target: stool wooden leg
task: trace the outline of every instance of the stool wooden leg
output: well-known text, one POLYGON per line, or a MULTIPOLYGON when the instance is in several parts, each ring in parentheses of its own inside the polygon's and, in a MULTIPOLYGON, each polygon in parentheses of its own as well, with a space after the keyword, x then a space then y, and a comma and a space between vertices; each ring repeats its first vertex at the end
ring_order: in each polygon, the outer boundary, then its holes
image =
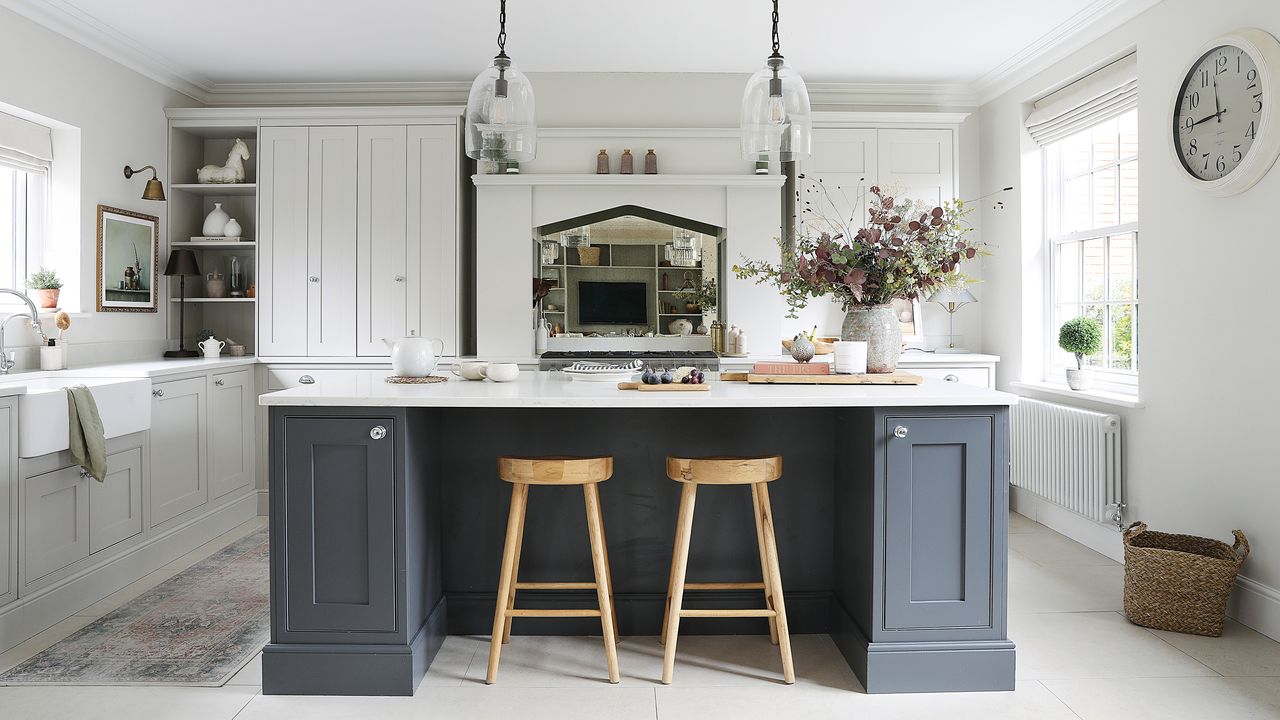
POLYGON ((601 623, 610 683, 616 683, 620 681, 616 648, 616 640, 607 562, 605 558, 603 528, 599 499, 596 483, 583 485, 587 520, 598 600, 601 616, 601 623))
MULTIPOLYGON (((618 617, 612 579, 612 568, 609 557, 606 536, 603 523, 601 520, 600 532, 602 552, 606 569, 607 586, 614 629, 615 639, 620 642, 621 638, 618 626, 618 617)), ((589 485, 592 494, 598 507, 600 506, 598 491, 598 483, 589 485)))
POLYGON ((768 567, 766 583, 771 589, 773 609, 777 612, 775 618, 783 669, 784 681, 792 685, 795 681, 794 668, 789 636, 776 542, 776 537, 772 519, 772 512, 766 483, 756 483, 755 488, 759 506, 758 521, 762 524, 768 567))
POLYGON ((495 683, 506 622, 507 599, 513 593, 515 580, 514 562, 517 549, 519 532, 522 525, 528 494, 528 486, 524 484, 514 484, 512 494, 497 597, 486 681, 489 685, 495 683))
MULTIPOLYGON (((757 487, 753 484, 751 488, 752 501, 755 515, 755 525, 762 576, 762 581, 764 588, 765 604, 767 609, 774 610, 772 589, 768 579, 769 573, 763 528, 760 518, 761 514, 759 497, 757 487)), ((771 644, 779 645, 776 621, 775 617, 769 617, 768 621, 771 644)))
POLYGON ((695 483, 683 483, 682 494, 678 513, 676 542, 669 590, 670 604, 665 625, 665 646, 662 683, 668 684, 672 683, 684 588, 697 487, 695 483))
POLYGON ((519 571, 523 543, 525 520, 527 512, 527 501, 521 510, 517 531, 516 542, 512 563, 512 577, 511 588, 507 598, 506 608, 507 612, 502 640, 503 644, 509 644, 511 635, 512 623, 514 618, 509 612, 514 609, 517 591, 516 587, 518 583, 519 571))

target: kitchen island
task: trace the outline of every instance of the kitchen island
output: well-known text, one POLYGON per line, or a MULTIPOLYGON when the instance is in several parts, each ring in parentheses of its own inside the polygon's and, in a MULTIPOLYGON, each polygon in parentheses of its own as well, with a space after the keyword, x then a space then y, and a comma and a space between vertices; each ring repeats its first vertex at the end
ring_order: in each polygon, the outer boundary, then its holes
MULTIPOLYGON (((263 395, 270 417, 271 576, 272 637, 263 654, 263 692, 271 694, 411 695, 447 634, 487 635, 491 629, 510 487, 495 474, 498 455, 613 455, 615 476, 600 487, 621 635, 656 635, 662 618, 680 488, 665 476, 666 455, 783 455, 783 477, 770 487, 791 632, 829 633, 869 693, 1014 689, 1014 648, 1006 633, 1008 411, 1013 395, 934 379, 917 386, 787 386, 713 382, 709 392, 657 393, 618 390, 614 385, 574 382, 555 372, 525 372, 513 383, 451 381, 432 385, 390 385, 366 374, 263 395)), ((700 496, 689 564, 689 579, 703 583, 757 580, 759 572, 749 494, 725 489, 700 496)), ((520 570, 522 581, 582 580, 591 578, 580 492, 532 492, 520 570)), ((590 619, 516 620, 514 634, 596 634, 600 628, 590 619)), ((568 590, 521 594, 521 607, 594 607, 595 591, 568 590)), ((682 633, 767 633, 763 618, 681 622, 682 633)), ((687 599, 687 607, 756 607, 759 591, 717 591, 687 599)))

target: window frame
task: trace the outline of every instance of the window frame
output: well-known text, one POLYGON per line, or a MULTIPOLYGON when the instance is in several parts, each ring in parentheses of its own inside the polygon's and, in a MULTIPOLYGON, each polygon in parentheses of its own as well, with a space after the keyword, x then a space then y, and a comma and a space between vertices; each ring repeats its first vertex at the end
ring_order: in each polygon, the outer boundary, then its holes
MULTIPOLYGON (((51 174, 46 167, 27 167, 0 159, 0 170, 12 170, 25 174, 26 180, 21 190, 15 182, 13 193, 15 203, 14 230, 16 237, 18 224, 22 225, 22 247, 15 246, 8 249, 0 248, 0 252, 8 252, 13 265, 15 275, 12 288, 24 293, 27 279, 37 269, 43 265, 43 244, 49 224, 49 209, 51 174)), ((0 297, 0 306, 23 305, 21 301, 11 296, 0 297)), ((0 283, 8 283, 8 278, 0 278, 0 283)))
POLYGON ((1093 219, 1095 199, 1093 177, 1101 172, 1116 171, 1116 221, 1122 220, 1122 183, 1119 168, 1127 163, 1136 162, 1141 166, 1142 146, 1133 155, 1122 155, 1123 146, 1117 141, 1116 159, 1097 166, 1092 161, 1092 145, 1088 167, 1078 174, 1068 176, 1061 168, 1061 144, 1080 133, 1092 133, 1097 126, 1138 110, 1132 107, 1124 112, 1097 121, 1041 147, 1044 256, 1044 341, 1043 381, 1065 385, 1064 372, 1070 366, 1057 362, 1061 353, 1057 340, 1059 324, 1058 311, 1060 307, 1103 307, 1103 366, 1093 366, 1097 385, 1102 389, 1137 396, 1141 365, 1138 338, 1142 302, 1138 279, 1139 256, 1141 243, 1140 216, 1134 221, 1076 231, 1055 236, 1053 227, 1055 220, 1061 226, 1068 181, 1089 177, 1089 216, 1093 219), (1085 299, 1082 286, 1075 302, 1060 302, 1059 261, 1061 246, 1101 239, 1103 246, 1103 299, 1092 300, 1085 299), (1132 236, 1134 279, 1132 297, 1124 299, 1111 299, 1111 239, 1123 235, 1132 236), (1131 305, 1134 309, 1132 326, 1133 340, 1132 364, 1136 369, 1119 369, 1108 367, 1113 350, 1111 308, 1131 305))

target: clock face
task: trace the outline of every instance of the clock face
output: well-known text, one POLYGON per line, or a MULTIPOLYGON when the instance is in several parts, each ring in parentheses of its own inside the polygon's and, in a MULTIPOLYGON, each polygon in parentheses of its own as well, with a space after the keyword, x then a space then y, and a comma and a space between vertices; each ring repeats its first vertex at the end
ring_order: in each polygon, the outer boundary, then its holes
POLYGON ((1264 106, 1268 100, 1255 59, 1241 48, 1231 45, 1221 45, 1206 52, 1193 67, 1183 82, 1173 117, 1175 142, 1179 159, 1187 172, 1201 181, 1215 181, 1230 175, 1250 153, 1261 129, 1264 106))

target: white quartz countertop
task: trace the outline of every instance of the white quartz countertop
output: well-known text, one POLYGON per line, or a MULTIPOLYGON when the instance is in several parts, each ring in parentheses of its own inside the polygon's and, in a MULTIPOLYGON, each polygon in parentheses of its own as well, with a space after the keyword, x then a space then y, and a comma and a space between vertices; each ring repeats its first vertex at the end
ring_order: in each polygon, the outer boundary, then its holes
MULTIPOLYGON (((975 353, 939 353, 907 350, 900 355, 898 365, 904 368, 938 365, 948 366, 978 364, 987 364, 999 362, 1000 356, 975 353)), ((780 354, 776 355, 753 355, 743 358, 721 356, 720 361, 721 368, 731 368, 748 367, 757 362, 795 362, 790 355, 780 354)), ((812 362, 832 363, 834 354, 815 355, 812 362)))
POLYGON ((255 365, 259 360, 253 356, 243 356, 239 357, 223 356, 218 358, 160 359, 109 363, 98 365, 85 365, 58 371, 47 371, 45 376, 80 377, 158 377, 177 374, 232 368, 255 365))
POLYGON ((916 386, 874 386, 750 385, 744 382, 711 381, 709 392, 647 392, 617 389, 616 384, 573 381, 561 373, 524 371, 514 382, 468 381, 451 377, 447 382, 421 385, 397 385, 366 376, 325 379, 315 384, 261 395, 258 402, 264 406, 353 407, 578 408, 763 407, 900 407, 949 406, 1008 406, 1017 402, 1014 395, 974 386, 929 379, 916 386))

